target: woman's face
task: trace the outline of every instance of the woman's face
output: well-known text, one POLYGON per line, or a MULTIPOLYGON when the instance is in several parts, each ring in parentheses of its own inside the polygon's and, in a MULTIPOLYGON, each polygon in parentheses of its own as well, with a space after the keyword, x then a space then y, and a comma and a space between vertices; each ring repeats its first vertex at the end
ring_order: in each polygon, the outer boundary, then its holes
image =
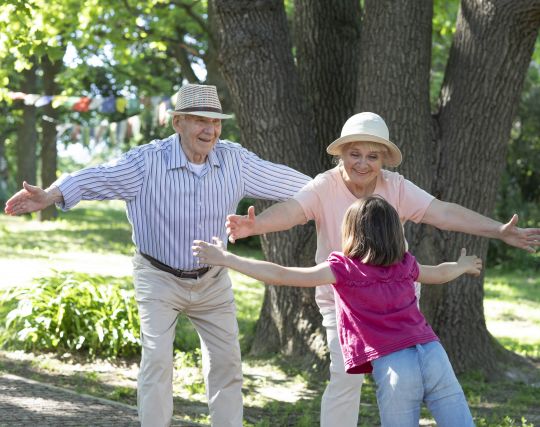
POLYGON ((377 177, 382 169, 384 157, 384 147, 374 143, 368 142, 353 142, 344 146, 341 153, 341 159, 345 175, 344 177, 345 181, 356 186, 365 187, 376 183, 377 177))

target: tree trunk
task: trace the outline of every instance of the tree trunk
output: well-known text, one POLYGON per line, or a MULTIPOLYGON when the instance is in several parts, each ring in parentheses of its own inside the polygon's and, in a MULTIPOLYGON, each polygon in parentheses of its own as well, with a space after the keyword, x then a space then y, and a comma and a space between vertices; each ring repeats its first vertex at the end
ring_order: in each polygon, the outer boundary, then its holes
MULTIPOLYGON (((36 185, 37 152, 36 107, 33 105, 27 105, 22 102, 17 102, 23 111, 22 122, 17 133, 16 153, 17 159, 17 169, 16 182, 17 186, 22 186, 23 180, 33 185, 36 185)), ((23 77, 21 85, 21 92, 29 94, 35 94, 37 85, 36 67, 33 67, 29 70, 24 70, 22 73, 23 77)))
POLYGON ((343 124, 354 112, 356 105, 356 93, 355 89, 358 76, 360 29, 360 9, 358 0, 341 0, 337 8, 336 3, 324 0, 295 0, 294 43, 296 48, 297 68, 310 108, 313 112, 316 141, 320 156, 321 172, 332 167, 330 156, 326 152, 326 147, 340 135, 343 124))
MULTIPOLYGON (((399 2, 388 0, 366 0, 363 15, 361 34, 360 69, 358 81, 358 92, 357 111, 372 111, 382 116, 388 125, 391 139, 403 152, 403 162, 399 167, 399 172, 420 187, 430 192, 433 174, 433 166, 437 156, 434 148, 430 106, 430 83, 432 27, 433 5, 431 1, 408 0, 399 2)), ((406 235, 411 250, 423 263, 432 263, 437 261, 432 255, 434 245, 438 244, 436 231, 425 226, 413 226, 407 224, 406 235)))
POLYGON ((429 154, 433 153, 429 91, 431 60, 431 41, 433 6, 431 1, 408 0, 397 2, 390 0, 366 0, 362 21, 357 111, 369 111, 379 114, 385 119, 390 131, 390 138, 403 152, 403 161, 399 171, 421 187, 427 187, 431 180, 433 159, 429 154), (423 153, 417 157, 412 153, 423 153))
MULTIPOLYGON (((532 55, 540 24, 540 0, 518 1, 507 0, 489 1, 463 0, 458 18, 455 35, 440 96, 437 118, 438 130, 437 146, 439 154, 433 187, 443 200, 452 201, 489 216, 494 210, 498 185, 505 163, 506 150, 524 79, 532 55)), ((451 286, 440 287, 434 292, 425 292, 423 305, 431 323, 445 345, 456 371, 479 369, 488 372, 496 372, 498 356, 505 355, 487 330, 483 310, 483 278, 464 277, 451 286)), ((484 259, 487 253, 488 240, 475 237, 443 233, 443 245, 438 255, 440 259, 456 259, 462 246, 484 259)), ((501 218, 505 223, 509 218, 501 218)))
MULTIPOLYGON (((291 52, 291 43, 283 3, 278 0, 214 0, 216 25, 219 31, 221 70, 228 84, 241 134, 241 143, 266 159, 280 163, 285 163, 312 176, 320 170, 319 150, 314 142, 315 134, 312 120, 303 95, 291 52)), ((324 342, 313 290, 267 286, 263 305, 252 350, 254 354, 282 351, 286 354, 304 356, 306 363, 310 361, 321 362, 325 360, 324 342)), ((315 246, 313 226, 305 226, 283 233, 274 233, 263 237, 263 248, 268 259, 284 265, 312 265, 315 246)))
MULTIPOLYGON (((57 164, 57 147, 56 143, 57 135, 56 126, 58 119, 58 111, 52 107, 51 103, 43 107, 42 126, 41 157, 41 184, 43 188, 47 188, 56 180, 57 164)), ((47 55, 42 58, 43 79, 44 93, 50 95, 59 93, 55 79, 62 67, 62 60, 52 62, 47 55)), ((52 205, 47 208, 38 212, 38 220, 43 221, 50 220, 56 218, 57 212, 55 205, 52 205)))
MULTIPOLYGON (((540 0, 464 0, 441 94, 439 111, 432 117, 429 93, 433 3, 428 0, 365 0, 361 26, 356 111, 373 111, 383 116, 389 125, 391 138, 404 152, 404 161, 399 171, 418 185, 442 200, 455 202, 487 215, 492 214, 497 186, 504 164, 505 148, 526 70, 538 32, 540 0)), ((298 75, 294 66, 282 2, 267 0, 247 1, 215 0, 217 20, 221 41, 221 66, 232 94, 244 144, 268 159, 283 162, 313 175, 325 169, 324 148, 337 136, 349 109, 348 104, 353 97, 346 96, 348 54, 346 45, 354 46, 354 32, 346 30, 356 20, 353 2, 333 2, 330 7, 319 1, 296 0, 296 28, 298 75), (347 40, 340 49, 337 33, 347 40), (337 104, 333 95, 343 98, 345 105, 337 104), (332 70, 332 53, 338 53, 334 60, 336 68, 332 70), (327 77, 334 72, 335 82, 327 77)), ((422 309, 440 336, 458 372, 472 369, 493 370, 498 351, 485 326, 482 279, 465 278, 450 286, 424 287, 422 309)), ((290 353, 298 349, 311 350, 318 316, 311 297, 300 291, 268 287, 258 328, 255 350, 273 351, 280 347, 290 353), (303 333, 299 333, 301 316, 305 316, 303 333)), ((432 263, 456 258, 462 246, 482 257, 486 255, 487 239, 442 232, 433 228, 413 226, 406 232, 411 249, 422 263, 432 263)), ((263 240, 269 259, 285 264, 301 265, 312 257, 306 232, 297 231, 263 240)))
MULTIPOLYGON (((208 48, 204 56, 207 73, 206 84, 215 85, 217 89, 224 112, 229 113, 233 111, 232 97, 221 70, 219 62, 219 31, 215 31, 208 35, 208 48)), ((232 138, 239 133, 235 120, 227 120, 223 122, 222 135, 226 138, 232 138)), ((208 28, 216 28, 216 22, 214 6, 213 2, 208 2, 208 28)))
MULTIPOLYGON (((403 151, 404 160, 399 172, 442 200, 455 202, 489 216, 493 209, 498 182, 504 166, 504 154, 526 69, 531 57, 538 26, 538 18, 533 1, 521 2, 519 7, 512 1, 463 1, 464 14, 460 16, 441 96, 441 108, 432 120, 429 109, 429 82, 432 2, 405 1, 401 2, 366 0, 361 40, 362 44, 358 101, 359 109, 379 112, 387 121, 391 137, 403 151), (471 38, 471 27, 476 33, 471 38)), ((486 329, 483 308, 482 279, 463 278, 452 286, 424 287, 421 300, 422 310, 441 338, 457 371, 480 369, 490 373, 495 365, 496 345, 486 329)), ((413 226, 406 231, 411 250, 423 263, 435 263, 448 259, 456 259, 462 246, 485 258, 488 240, 465 235, 445 233, 426 226, 413 226)))

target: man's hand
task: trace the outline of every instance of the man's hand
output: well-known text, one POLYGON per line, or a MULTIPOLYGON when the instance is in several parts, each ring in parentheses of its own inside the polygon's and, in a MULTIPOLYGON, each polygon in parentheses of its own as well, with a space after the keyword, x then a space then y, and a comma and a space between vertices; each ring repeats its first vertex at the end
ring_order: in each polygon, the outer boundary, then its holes
POLYGON ((247 215, 228 215, 225 224, 229 242, 234 243, 238 239, 244 238, 255 234, 255 210, 254 206, 250 206, 248 209, 247 215))
POLYGON ((465 274, 469 274, 475 276, 479 276, 482 268, 482 260, 475 255, 466 256, 466 249, 462 247, 460 256, 457 261, 457 264, 465 270, 465 274))
POLYGON ((194 256, 198 258, 199 263, 203 264, 216 265, 225 265, 226 257, 228 253, 224 248, 223 242, 217 237, 213 237, 214 244, 199 240, 194 240, 192 248, 194 256))
POLYGON ((5 213, 9 215, 18 215, 38 211, 43 209, 62 199, 62 193, 55 187, 45 190, 39 187, 30 185, 26 182, 23 182, 23 189, 18 192, 7 201, 5 207, 5 213))
POLYGON ((521 228, 517 227, 518 219, 518 215, 515 213, 508 223, 504 224, 500 227, 500 239, 509 245, 523 249, 534 254, 536 248, 540 246, 540 228, 521 228))

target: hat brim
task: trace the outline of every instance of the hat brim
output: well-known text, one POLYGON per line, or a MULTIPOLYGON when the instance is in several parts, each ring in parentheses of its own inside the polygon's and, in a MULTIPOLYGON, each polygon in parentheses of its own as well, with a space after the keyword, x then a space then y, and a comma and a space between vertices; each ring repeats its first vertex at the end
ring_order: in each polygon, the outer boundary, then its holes
POLYGON ((402 154, 398 147, 393 143, 383 138, 369 134, 352 134, 350 135, 346 135, 339 138, 332 142, 326 149, 327 153, 335 156, 341 155, 342 149, 345 144, 356 142, 374 142, 383 145, 388 148, 388 152, 384 160, 384 165, 391 167, 397 167, 402 161, 402 154))
POLYGON ((205 117, 209 118, 224 119, 229 119, 233 117, 232 115, 222 114, 223 113, 212 112, 208 111, 208 112, 203 111, 189 112, 183 112, 172 110, 167 110, 167 113, 174 116, 177 115, 192 115, 205 117))

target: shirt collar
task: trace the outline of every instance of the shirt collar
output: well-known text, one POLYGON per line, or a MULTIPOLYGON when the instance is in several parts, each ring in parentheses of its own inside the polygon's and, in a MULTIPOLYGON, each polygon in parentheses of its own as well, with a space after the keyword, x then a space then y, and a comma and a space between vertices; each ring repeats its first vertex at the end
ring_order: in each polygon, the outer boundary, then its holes
MULTIPOLYGON (((188 161, 189 161, 182 148, 180 143, 180 139, 179 134, 176 133, 170 137, 171 141, 171 155, 169 160, 168 169, 173 169, 183 167, 187 167, 188 161)), ((209 154, 207 160, 209 164, 213 166, 220 167, 221 165, 218 157, 215 152, 215 146, 209 154)), ((219 138, 216 145, 220 142, 219 138)))

